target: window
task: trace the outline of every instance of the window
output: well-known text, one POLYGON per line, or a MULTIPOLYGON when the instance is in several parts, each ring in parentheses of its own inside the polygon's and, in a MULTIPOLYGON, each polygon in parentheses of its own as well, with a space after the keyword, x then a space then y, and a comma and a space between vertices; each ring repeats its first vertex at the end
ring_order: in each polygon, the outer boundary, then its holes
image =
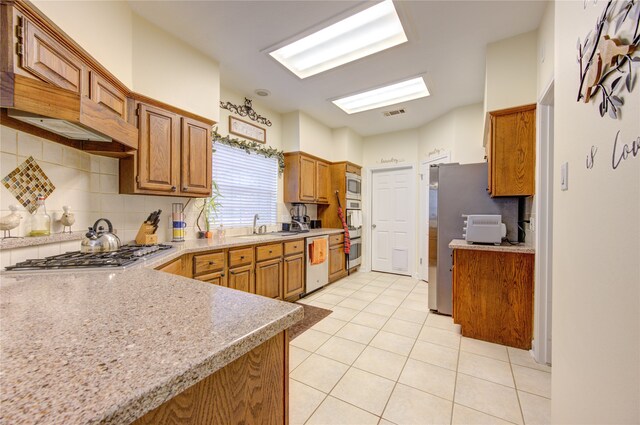
POLYGON ((226 227, 252 226, 254 214, 260 214, 259 224, 276 225, 277 211, 277 197, 278 163, 277 158, 267 158, 261 155, 254 153, 249 154, 243 150, 217 142, 214 146, 215 151, 213 155, 213 179, 217 185, 222 196, 219 200, 221 206, 214 220, 216 226, 222 224, 226 227))

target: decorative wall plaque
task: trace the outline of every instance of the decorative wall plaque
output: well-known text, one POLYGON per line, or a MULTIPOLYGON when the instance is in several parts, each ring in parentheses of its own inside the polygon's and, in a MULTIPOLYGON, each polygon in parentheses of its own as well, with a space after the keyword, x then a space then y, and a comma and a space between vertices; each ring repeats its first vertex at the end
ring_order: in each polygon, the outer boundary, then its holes
POLYGON ((262 143, 266 143, 266 130, 253 124, 234 117, 229 115, 229 133, 237 135, 245 138, 251 140, 262 143))
POLYGON ((634 88, 637 77, 637 69, 640 63, 640 1, 636 0, 615 1, 609 0, 594 29, 586 35, 583 43, 579 38, 577 44, 578 55, 577 59, 580 69, 580 77, 577 101, 588 103, 593 99, 599 99, 599 113, 603 117, 607 114, 613 119, 619 118, 621 109, 624 104, 624 92, 631 93, 634 88))

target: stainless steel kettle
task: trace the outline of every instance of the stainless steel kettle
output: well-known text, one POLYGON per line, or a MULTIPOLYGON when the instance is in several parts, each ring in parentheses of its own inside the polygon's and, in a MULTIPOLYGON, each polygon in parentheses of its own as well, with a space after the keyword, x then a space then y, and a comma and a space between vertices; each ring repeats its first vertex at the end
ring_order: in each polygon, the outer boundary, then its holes
POLYGON ((121 241, 113 232, 113 228, 112 224, 108 219, 100 218, 94 223, 93 227, 89 227, 84 239, 82 240, 80 252, 85 253, 93 253, 117 251, 121 246, 121 241), (109 230, 105 231, 103 226, 98 227, 98 224, 103 220, 107 225, 109 230))

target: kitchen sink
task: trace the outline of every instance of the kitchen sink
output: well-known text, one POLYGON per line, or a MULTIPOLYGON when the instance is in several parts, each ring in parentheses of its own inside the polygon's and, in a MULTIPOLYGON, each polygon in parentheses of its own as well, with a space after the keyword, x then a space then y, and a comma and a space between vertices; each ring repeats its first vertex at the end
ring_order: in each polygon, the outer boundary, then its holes
POLYGON ((285 237, 290 236, 295 236, 302 235, 306 232, 293 232, 283 231, 279 231, 277 232, 271 232, 267 233, 255 234, 240 236, 236 236, 239 238, 252 238, 256 237, 277 236, 285 237))

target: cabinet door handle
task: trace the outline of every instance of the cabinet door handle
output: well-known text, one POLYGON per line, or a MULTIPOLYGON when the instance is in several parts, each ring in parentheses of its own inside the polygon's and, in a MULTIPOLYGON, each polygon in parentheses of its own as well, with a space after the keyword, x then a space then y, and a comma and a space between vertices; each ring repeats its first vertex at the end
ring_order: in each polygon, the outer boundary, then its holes
POLYGON ((246 256, 240 256, 240 258, 242 261, 245 257, 246 256))
POLYGON ((236 272, 232 271, 229 273, 232 275, 236 275, 236 272))
POLYGON ((209 263, 208 264, 213 266, 213 265, 217 264, 213 261, 209 261, 209 263))
POLYGON ((223 277, 226 275, 223 273, 219 276, 223 277))
POLYGON ((176 192, 177 190, 176 186, 172 186, 171 189, 172 192, 176 192))
POLYGON ((188 187, 183 187, 182 190, 184 192, 188 191, 188 187))

